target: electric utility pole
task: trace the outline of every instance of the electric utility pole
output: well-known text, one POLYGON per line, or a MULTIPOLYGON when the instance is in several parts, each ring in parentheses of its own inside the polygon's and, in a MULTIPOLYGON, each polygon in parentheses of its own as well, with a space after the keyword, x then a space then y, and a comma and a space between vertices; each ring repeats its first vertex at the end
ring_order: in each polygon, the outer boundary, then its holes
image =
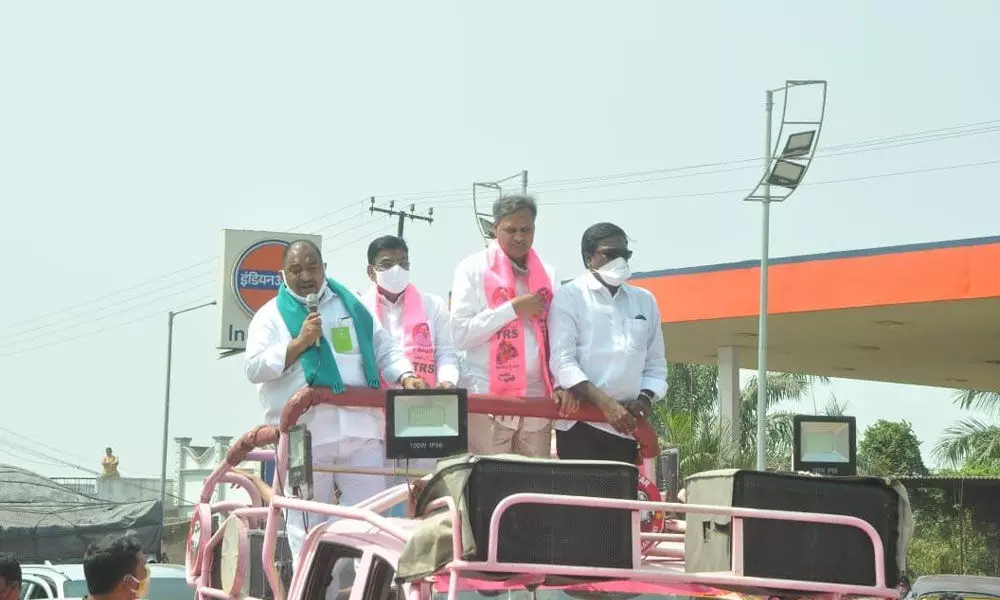
POLYGON ((370 213, 373 214, 376 212, 385 214, 391 217, 398 216, 398 221, 397 236, 402 239, 403 238, 405 219, 424 221, 430 224, 433 222, 433 208, 429 208, 426 216, 422 215, 416 214, 415 205, 411 204, 408 210, 398 210, 394 209, 394 201, 389 201, 388 208, 384 208, 375 206, 375 198, 373 195, 370 199, 370 213))

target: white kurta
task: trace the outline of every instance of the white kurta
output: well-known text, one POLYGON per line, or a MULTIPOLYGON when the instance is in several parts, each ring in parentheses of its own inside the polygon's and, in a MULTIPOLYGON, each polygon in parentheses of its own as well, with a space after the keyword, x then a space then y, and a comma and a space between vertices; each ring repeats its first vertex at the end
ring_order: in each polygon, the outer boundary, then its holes
MULTIPOLYGON (((438 296, 421 292, 424 309, 434 345, 437 382, 446 382, 457 385, 459 380, 459 360, 451 338, 450 317, 446 303, 438 296)), ((377 292, 377 288, 373 286, 362 295, 362 300, 373 316, 377 319, 379 313, 375 303, 381 304, 381 324, 390 334, 398 345, 405 350, 404 346, 403 308, 402 295, 393 303, 377 292)))
MULTIPOLYGON (((452 338, 457 349, 465 352, 460 385, 473 393, 489 393, 490 337, 517 317, 510 301, 495 308, 489 308, 486 301, 483 276, 488 267, 486 249, 472 255, 461 261, 456 269, 452 288, 451 307, 451 326, 452 338)), ((542 366, 539 360, 538 343, 529 319, 522 319, 526 365, 526 397, 543 397, 547 395, 542 366)), ((522 429, 526 431, 539 431, 552 422, 546 419, 525 417, 522 429)), ((529 293, 527 275, 519 275, 515 266, 516 295, 529 293)), ((522 417, 497 417, 497 423, 512 428, 518 428, 522 417)), ((559 283, 552 268, 542 263, 554 292, 558 289, 559 283)))
MULTIPOLYGON (((661 400, 667 389, 667 364, 659 310, 652 294, 644 289, 623 284, 614 295, 589 272, 568 283, 555 293, 549 315, 550 367, 558 385, 566 389, 588 380, 618 402, 635 400, 642 389, 648 389, 661 400)), ((594 427, 621 437, 631 437, 617 433, 608 423, 589 423, 594 427)), ((577 421, 557 420, 554 427, 564 431, 572 427, 577 421)))
MULTIPOLYGON (((277 425, 283 408, 292 395, 307 384, 300 360, 284 368, 287 347, 292 338, 280 315, 275 298, 264 305, 254 316, 248 329, 245 363, 246 377, 257 385, 259 400, 264 410, 266 424, 277 425)), ((385 429, 383 411, 378 409, 317 406, 310 410, 299 420, 310 429, 314 445, 337 442, 348 437, 372 439, 383 439, 385 429)), ((353 324, 342 301, 328 289, 324 289, 318 308, 323 324, 323 334, 332 347, 331 332, 333 328, 347 326, 350 331, 352 350, 344 353, 333 351, 334 356, 345 386, 366 387, 362 358, 353 324)), ((373 335, 374 351, 378 370, 387 381, 393 382, 412 369, 401 348, 374 318, 373 335)))

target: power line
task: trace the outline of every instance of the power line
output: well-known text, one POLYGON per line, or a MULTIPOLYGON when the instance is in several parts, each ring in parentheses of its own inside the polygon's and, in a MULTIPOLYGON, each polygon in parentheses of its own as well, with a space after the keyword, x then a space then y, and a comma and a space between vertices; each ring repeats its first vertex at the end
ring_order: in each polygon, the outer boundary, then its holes
MULTIPOLYGON (((48 466, 63 466, 95 476, 95 478, 99 478, 103 475, 98 471, 84 467, 79 465, 41 452, 35 449, 12 442, 8 440, 0 440, 0 446, 5 446, 32 455, 38 456, 47 459, 51 461, 48 466)), ((0 427, 1 430, 11 435, 13 435, 37 445, 55 450, 56 449, 31 439, 5 428, 0 427)), ((124 484, 134 488, 143 489, 151 489, 134 481, 130 481, 128 477, 118 479, 124 484)), ((185 503, 186 500, 167 492, 167 496, 185 503)), ((20 459, 37 464, 46 464, 36 460, 20 457, 20 459)), ((8 451, 3 452, 9 455, 14 455, 8 451)), ((81 493, 78 489, 73 491, 81 493)))
MULTIPOLYGON (((118 329, 163 315, 163 310, 158 310, 121 323, 112 325, 78 335, 24 348, 10 350, 1 354, 0 357, 9 357, 32 351, 46 348, 89 337, 118 329)), ((367 230, 361 235, 330 249, 331 252, 350 245, 371 236, 373 232, 377 231, 381 232, 389 227, 380 223, 378 228, 367 230)), ((198 303, 211 301, 212 297, 203 297, 198 300, 191 300, 198 303)), ((353 227, 346 231, 350 231, 359 227, 353 227)), ((371 221, 363 225, 372 225, 371 221)))
POLYGON ((384 208, 375 206, 375 196, 370 197, 370 204, 369 211, 373 214, 376 212, 387 215, 391 217, 398 217, 397 237, 403 239, 404 228, 407 216, 412 221, 414 220, 423 221, 429 224, 433 223, 433 208, 428 209, 427 216, 416 214, 415 204, 411 204, 409 210, 394 208, 394 201, 389 202, 388 208, 384 208))
MULTIPOLYGON (((827 185, 870 180, 954 170, 958 169, 997 165, 1000 161, 996 160, 928 168, 830 180, 812 182, 801 184, 805 186, 827 185)), ((592 204, 630 202, 656 200, 670 200, 712 196, 737 194, 745 192, 745 187, 732 189, 669 195, 646 196, 586 201, 552 202, 548 206, 575 206, 592 204)), ((8 352, 0 356, 7 357, 94 335, 129 325, 159 315, 160 311, 148 315, 109 327, 70 338, 8 352)), ((352 244, 372 234, 366 233, 345 243, 341 247, 352 244)), ((446 209, 459 207, 442 207, 446 209)))
MULTIPOLYGON (((748 163, 761 161, 761 157, 751 157, 743 159, 712 162, 669 168, 568 179, 543 181, 532 184, 533 189, 541 188, 547 193, 560 193, 639 183, 647 183, 685 177, 710 175, 746 169, 758 169, 757 165, 748 163), (733 168, 630 181, 609 183, 599 185, 552 189, 544 189, 574 183, 605 181, 650 175, 675 173, 728 165, 733 168)), ((821 151, 817 151, 817 156, 828 157, 861 153, 1000 131, 1000 119, 908 133, 827 147, 821 151)), ((7 327, 7 330, 16 329, 45 318, 64 313, 165 279, 215 261, 217 256, 120 290, 49 313, 30 318, 7 327)), ((350 202, 329 212, 290 228, 295 229, 341 213, 359 204, 350 202)), ((381 197, 402 197, 429 196, 462 192, 468 193, 466 189, 456 189, 433 192, 415 192, 399 194, 386 194, 381 197)), ((452 199, 437 197, 437 202, 444 204, 468 203, 468 197, 464 195, 452 199)), ((54 325, 47 324, 15 333, 19 335, 54 325)), ((151 295, 164 288, 147 291, 127 301, 151 295)), ((194 276, 198 278, 210 276, 213 272, 207 271, 194 276)), ((320 229, 321 231, 342 225, 342 221, 320 229)), ((715 195, 729 192, 712 192, 698 195, 715 195)), ((64 322, 77 317, 59 321, 64 322)))
MULTIPOLYGON (((31 335, 32 339, 52 335, 88 325, 112 317, 147 308, 151 301, 160 301, 185 294, 215 284, 215 279, 208 279, 196 285, 177 290, 174 281, 130 297, 103 304, 85 312, 66 315, 48 322, 25 329, 21 329, 6 335, 4 341, 0 344, 0 348, 15 346, 28 340, 19 338, 43 330, 51 331, 31 335), (171 291, 135 306, 123 306, 137 300, 161 293, 167 291, 171 291), (115 311, 99 317, 89 316, 109 309, 115 311)), ((213 278, 216 274, 215 269, 194 275, 185 281, 195 281, 207 278, 213 278)), ((338 235, 352 231, 368 224, 364 222, 337 232, 338 235)), ((64 313, 72 309, 65 309, 52 314, 64 313)), ((32 319, 22 324, 38 320, 32 319)), ((325 230, 320 228, 316 233, 325 230)))
MULTIPOLYGON (((741 187, 723 190, 666 195, 644 196, 593 200, 585 201, 550 202, 545 206, 574 206, 596 204, 659 200, 671 200, 722 195, 745 194, 747 190, 746 186, 741 187)), ((912 175, 939 171, 943 171, 1000 164, 1000 160, 970 163, 923 169, 878 174, 840 179, 804 183, 799 187, 810 186, 836 184, 900 176, 912 175)), ((439 210, 457 209, 466 207, 444 207, 439 210)))

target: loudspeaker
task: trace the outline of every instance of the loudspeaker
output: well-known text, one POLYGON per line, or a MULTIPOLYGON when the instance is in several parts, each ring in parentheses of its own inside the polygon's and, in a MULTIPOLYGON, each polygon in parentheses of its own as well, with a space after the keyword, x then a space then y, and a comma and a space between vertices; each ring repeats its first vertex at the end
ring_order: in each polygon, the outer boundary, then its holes
POLYGON ((656 484, 658 489, 665 494, 665 501, 674 502, 677 500, 677 495, 680 489, 679 468, 679 449, 675 447, 670 447, 662 450, 655 462, 656 468, 656 484))
MULTIPOLYGON (((727 470, 699 474, 688 478, 686 485, 687 503, 845 515, 857 517, 872 524, 883 542, 887 586, 895 586, 899 576, 897 553, 901 511, 909 512, 908 502, 880 478, 826 478, 785 473, 727 470)), ((744 519, 744 576, 750 576, 875 586, 873 547, 867 535, 859 529, 836 525, 753 519, 744 519)), ((687 572, 729 571, 731 567, 731 518, 688 513, 686 525, 685 547, 687 572)))
MULTIPOLYGON (((498 557, 500 561, 518 563, 565 564, 582 566, 632 568, 632 512, 624 510, 550 505, 515 505, 505 512, 500 523, 498 557)), ((512 459, 495 457, 477 457, 473 463, 465 491, 470 523, 477 550, 474 560, 486 561, 490 518, 499 502, 510 495, 520 493, 540 493, 636 500, 638 496, 638 471, 636 466, 618 462, 533 459, 512 459)))
MULTIPOLYGON (((263 572, 262 559, 264 530, 250 529, 249 536, 250 560, 246 570, 247 595, 264 600, 273 600, 274 595, 263 572)), ((279 576, 287 592, 290 585, 293 572, 292 565, 292 556, 285 532, 279 531, 276 547, 276 556, 275 560, 279 576)), ((222 543, 215 547, 212 566, 212 586, 218 590, 221 586, 221 561, 222 543)), ((213 532, 218 529, 218 524, 213 518, 213 532)))

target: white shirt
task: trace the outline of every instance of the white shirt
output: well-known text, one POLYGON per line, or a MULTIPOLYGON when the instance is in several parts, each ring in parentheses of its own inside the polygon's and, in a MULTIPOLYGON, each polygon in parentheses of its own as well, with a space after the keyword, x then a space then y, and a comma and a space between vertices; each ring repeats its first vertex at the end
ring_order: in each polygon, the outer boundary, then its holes
MULTIPOLYGON (((643 388, 652 392, 661 400, 667 391, 667 364, 659 311, 653 295, 645 289, 623 284, 614 295, 588 271, 562 287, 554 296, 548 319, 550 340, 550 367, 557 384, 566 389, 588 380, 618 402, 635 400, 643 388)), ((608 423, 589 423, 595 427, 621 437, 608 423)), ((567 430, 577 421, 561 420, 555 423, 556 429, 567 430)))
MULTIPOLYGON (((510 301, 495 308, 488 308, 485 296, 483 273, 488 269, 487 250, 482 250, 462 260, 456 268, 452 289, 451 304, 451 326, 452 338, 457 349, 465 352, 462 362, 460 386, 474 393, 489 393, 490 337, 517 317, 510 301)), ((547 393, 539 358, 538 345, 530 319, 522 319, 522 329, 524 333, 526 392, 526 397, 545 397, 547 393)), ((525 416, 523 427, 525 431, 537 431, 547 426, 550 420, 525 416)), ((520 269, 513 265, 516 282, 516 295, 529 293, 527 275, 519 273, 520 269)), ((521 417, 498 417, 497 422, 511 428, 518 428, 521 417)), ((552 268, 542 263, 554 293, 558 287, 559 283, 552 268)))
MULTIPOLYGON (((300 360, 296 360, 286 371, 284 367, 287 345, 293 340, 278 310, 276 298, 269 301, 256 312, 248 328, 245 363, 246 377, 257 385, 260 402, 265 411, 265 422, 270 425, 278 425, 283 406, 296 392, 307 384, 300 360)), ((314 445, 336 442, 347 437, 383 439, 385 429, 383 411, 378 409, 321 405, 311 409, 301 417, 300 422, 307 425, 314 445)), ((324 287, 318 308, 323 324, 323 334, 332 349, 331 331, 334 326, 348 326, 352 343, 352 351, 346 354, 332 351, 345 386, 367 387, 362 360, 354 326, 343 303, 337 295, 324 287)), ((412 369, 401 348, 377 320, 373 319, 374 353, 378 370, 387 381, 395 381, 412 369)))
MULTIPOLYGON (((451 337, 449 311, 443 300, 437 296, 420 292, 428 325, 433 338, 436 368, 436 377, 438 382, 447 382, 457 386, 459 379, 459 362, 451 337)), ((403 324, 403 294, 400 295, 396 302, 391 302, 383 295, 378 293, 377 287, 373 285, 362 297, 362 301, 374 317, 378 318, 379 313, 376 306, 376 302, 381 305, 381 325, 388 331, 399 346, 403 348, 405 334, 403 324)))

